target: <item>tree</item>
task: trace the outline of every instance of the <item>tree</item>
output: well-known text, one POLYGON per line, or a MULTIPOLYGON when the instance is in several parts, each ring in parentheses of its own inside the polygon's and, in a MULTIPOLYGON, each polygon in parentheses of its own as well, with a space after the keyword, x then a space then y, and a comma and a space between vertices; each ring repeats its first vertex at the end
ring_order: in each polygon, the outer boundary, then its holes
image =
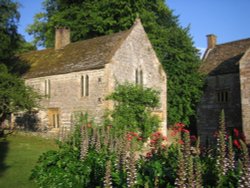
POLYGON ((23 80, 13 74, 9 73, 8 69, 14 71, 15 73, 20 72, 20 68, 25 66, 15 60, 15 56, 16 54, 34 49, 33 45, 26 42, 23 38, 17 31, 17 26, 20 15, 18 11, 19 3, 9 0, 0 0, 0 39, 1 43, 0 48, 0 131, 2 132, 1 128, 8 115, 12 113, 20 111, 29 110, 33 107, 37 106, 39 97, 37 93, 33 91, 30 87, 26 86, 23 80))
POLYGON ((3 63, 7 59, 15 54, 15 49, 17 49, 19 40, 20 40, 20 36, 17 32, 17 23, 19 19, 20 15, 18 11, 17 10, 19 6, 19 4, 10 0, 0 0, 0 13, 1 11, 0 18, 0 39, 1 43, 0 48, 0 63, 3 63))
POLYGON ((138 15, 141 18, 143 25, 156 52, 168 75, 168 117, 169 125, 179 121, 189 124, 190 118, 195 115, 195 107, 201 94, 202 78, 197 71, 200 62, 198 51, 194 46, 191 38, 189 34, 189 28, 183 28, 179 26, 178 17, 173 15, 172 11, 166 6, 164 0, 45 0, 43 5, 45 11, 37 14, 33 24, 28 27, 28 32, 34 36, 36 44, 48 47, 52 47, 54 43, 54 33, 55 26, 66 26, 71 28, 71 32, 72 41, 76 41, 91 38, 97 36, 109 34, 130 28, 138 15))
POLYGON ((37 93, 33 91, 30 87, 26 86, 23 80, 9 73, 6 66, 2 64, 3 65, 0 65, 0 114, 0 127, 6 119, 8 115, 12 113, 26 110, 30 110, 34 107, 38 107, 38 101, 39 97, 37 93))
POLYGON ((5 64, 11 69, 13 68, 10 62, 13 57, 18 53, 26 52, 31 50, 35 50, 36 48, 33 44, 29 43, 28 43, 24 40, 23 36, 20 35, 17 30, 18 28, 18 23, 20 15, 18 11, 20 4, 16 2, 9 0, 0 0, 0 39, 1 43, 0 48, 0 63, 4 63, 5 64))

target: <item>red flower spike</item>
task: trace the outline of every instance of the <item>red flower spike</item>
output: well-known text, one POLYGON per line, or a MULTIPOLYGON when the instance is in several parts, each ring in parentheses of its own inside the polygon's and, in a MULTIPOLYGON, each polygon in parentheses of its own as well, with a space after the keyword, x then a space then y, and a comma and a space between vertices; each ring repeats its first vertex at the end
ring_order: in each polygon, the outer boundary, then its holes
POLYGON ((238 148, 239 150, 241 146, 240 145, 239 141, 235 139, 234 141, 233 139, 233 142, 234 146, 238 148))
POLYGON ((237 139, 239 136, 239 130, 235 128, 233 129, 234 135, 237 139))

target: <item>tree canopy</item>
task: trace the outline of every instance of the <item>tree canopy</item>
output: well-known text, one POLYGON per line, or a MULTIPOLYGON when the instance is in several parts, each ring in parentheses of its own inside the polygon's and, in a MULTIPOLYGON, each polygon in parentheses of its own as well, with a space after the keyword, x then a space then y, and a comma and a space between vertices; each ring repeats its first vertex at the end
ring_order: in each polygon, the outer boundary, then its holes
POLYGON ((38 108, 38 101, 39 97, 36 92, 35 92, 29 87, 25 85, 24 81, 17 77, 12 74, 8 73, 7 67, 4 64, 0 65, 0 118, 0 125, 6 118, 8 114, 20 111, 26 110, 30 110, 34 107, 37 106, 38 108))
POLYGON ((20 13, 18 11, 19 6, 20 8, 20 4, 14 1, 10 0, 0 0, 0 39, 1 43, 0 48, 0 63, 4 63, 5 64, 11 69, 13 64, 11 63, 14 55, 20 53, 26 52, 31 50, 35 50, 36 48, 33 44, 26 42, 22 35, 21 36, 18 32, 18 22, 20 17, 20 13))
POLYGON ((20 39, 20 36, 17 32, 17 25, 20 15, 17 9, 18 9, 19 4, 14 2, 10 0, 0 0, 0 39, 1 43, 0 48, 0 62, 2 62, 7 59, 13 55, 18 46, 18 43, 20 39))
POLYGON ((38 96, 31 88, 26 86, 23 80, 13 74, 9 72, 9 70, 16 71, 20 71, 18 69, 23 66, 19 63, 14 61, 14 57, 16 54, 24 52, 29 50, 36 49, 31 44, 27 43, 21 35, 17 31, 18 21, 20 15, 18 11, 19 3, 9 0, 0 0, 0 39, 1 43, 0 48, 0 126, 6 118, 8 114, 22 110, 28 110, 37 105, 38 96))
POLYGON ((156 52, 168 75, 168 120, 170 124, 177 122, 189 123, 189 118, 195 115, 195 107, 201 94, 200 89, 202 86, 202 78, 197 72, 199 64, 199 56, 198 51, 194 46, 192 39, 189 33, 189 28, 183 28, 179 25, 177 16, 173 15, 173 13, 167 6, 163 0, 44 0, 43 5, 44 11, 35 15, 34 23, 27 28, 27 31, 34 36, 36 44, 51 48, 54 44, 54 34, 55 26, 66 26, 72 29, 71 38, 72 42, 121 31, 130 28, 137 16, 141 18, 143 25, 156 52))

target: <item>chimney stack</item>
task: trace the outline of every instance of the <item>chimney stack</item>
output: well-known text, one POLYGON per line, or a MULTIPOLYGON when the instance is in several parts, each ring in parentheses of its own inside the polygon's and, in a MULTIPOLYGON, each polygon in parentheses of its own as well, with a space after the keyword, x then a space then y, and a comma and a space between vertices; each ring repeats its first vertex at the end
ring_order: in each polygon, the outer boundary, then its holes
POLYGON ((55 48, 56 50, 64 48, 64 47, 70 43, 70 29, 66 27, 56 27, 55 38, 55 48))
POLYGON ((209 34, 208 36, 207 34, 207 48, 210 49, 214 48, 216 46, 217 42, 217 36, 213 34, 209 34))

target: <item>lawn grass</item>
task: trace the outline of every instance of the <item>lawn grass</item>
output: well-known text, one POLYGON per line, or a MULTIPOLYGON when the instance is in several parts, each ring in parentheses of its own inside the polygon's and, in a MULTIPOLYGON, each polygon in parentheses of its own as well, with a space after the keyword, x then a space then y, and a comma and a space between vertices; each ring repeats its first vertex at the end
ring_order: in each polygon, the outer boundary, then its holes
POLYGON ((33 188, 38 187, 34 183, 29 180, 29 178, 31 171, 35 165, 37 161, 39 156, 44 152, 49 150, 56 149, 57 147, 54 140, 48 140, 37 136, 14 134, 15 135, 10 135, 5 138, 0 138, 0 188, 33 188))

